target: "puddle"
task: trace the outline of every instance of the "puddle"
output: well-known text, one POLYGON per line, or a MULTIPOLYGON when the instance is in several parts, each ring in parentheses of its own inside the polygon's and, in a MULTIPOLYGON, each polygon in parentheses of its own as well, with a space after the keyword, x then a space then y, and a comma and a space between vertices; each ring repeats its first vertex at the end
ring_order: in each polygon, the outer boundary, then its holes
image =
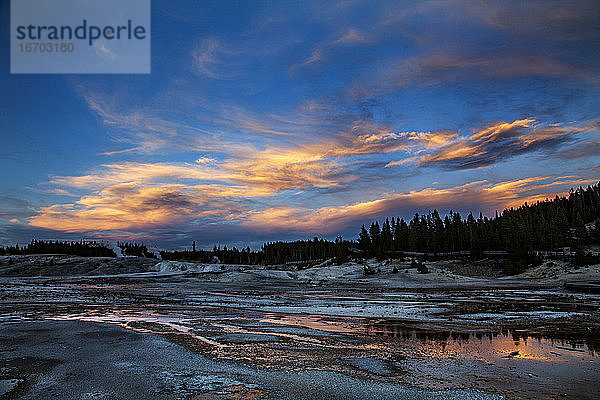
POLYGON ((270 342, 275 342, 280 341, 279 337, 275 335, 259 334, 237 333, 232 334, 220 335, 214 338, 218 341, 225 343, 233 343, 270 342))
POLYGON ((403 324, 386 321, 378 321, 367 324, 367 333, 370 335, 393 339, 399 344, 410 347, 416 347, 421 351, 442 358, 454 357, 469 358, 490 362, 494 362, 500 358, 532 359, 558 363, 599 361, 600 353, 599 343, 589 340, 567 340, 555 339, 531 332, 520 330, 503 330, 484 332, 456 332, 445 330, 434 330, 410 328, 403 324))
POLYGON ((333 333, 355 333, 362 329, 361 323, 357 323, 356 319, 337 319, 329 318, 319 315, 291 314, 266 314, 264 318, 260 319, 261 323, 300 327, 307 328, 318 331, 323 331, 333 333))

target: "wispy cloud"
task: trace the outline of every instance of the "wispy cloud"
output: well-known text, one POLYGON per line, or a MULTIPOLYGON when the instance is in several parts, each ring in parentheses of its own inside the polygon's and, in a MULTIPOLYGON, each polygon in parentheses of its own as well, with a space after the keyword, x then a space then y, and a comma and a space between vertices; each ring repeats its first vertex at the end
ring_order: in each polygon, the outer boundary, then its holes
MULTIPOLYGON (((443 143, 432 151, 410 158, 419 166, 439 166, 450 169, 469 169, 482 167, 495 164, 503 160, 523 154, 534 152, 546 152, 566 143, 574 142, 576 134, 592 130, 597 128, 596 124, 585 125, 559 124, 545 125, 538 123, 532 118, 527 118, 510 122, 498 122, 477 131, 467 137, 448 134, 448 143, 443 143)), ((388 166, 405 164, 407 160, 392 161, 388 166)))
POLYGON ((369 35, 354 28, 349 28, 342 36, 332 42, 334 44, 354 45, 361 44, 369 44, 372 40, 369 35))
POLYGON ((596 140, 590 141, 584 141, 572 147, 566 149, 556 154, 556 157, 570 160, 598 156, 600 153, 600 141, 596 140))
POLYGON ((192 115, 182 122, 181 113, 167 112, 151 105, 135 108, 120 106, 107 100, 108 96, 86 92, 83 96, 90 110, 97 115, 108 130, 115 143, 125 147, 118 150, 103 152, 104 155, 117 156, 127 154, 161 154, 181 151, 220 152, 224 150, 231 151, 247 150, 253 145, 244 139, 240 139, 240 135, 255 134, 254 142, 261 140, 269 141, 275 139, 279 142, 281 137, 294 141, 305 141, 308 135, 317 136, 332 130, 340 129, 339 125, 334 126, 301 110, 288 115, 266 114, 259 114, 239 106, 216 103, 195 99, 193 103, 181 105, 191 109, 192 115))
POLYGON ((576 66, 563 62, 556 58, 533 54, 523 54, 519 55, 498 53, 473 55, 457 55, 438 53, 419 57, 401 62, 403 73, 396 78, 399 83, 411 79, 430 79, 435 81, 453 77, 455 73, 468 74, 476 73, 483 76, 496 77, 505 77, 535 75, 581 77, 586 73, 576 66), (410 73, 414 74, 412 78, 410 73))
POLYGON ((210 37, 203 40, 196 46, 192 52, 193 66, 194 73, 200 76, 204 76, 209 78, 225 80, 234 78, 235 74, 232 69, 227 66, 231 61, 231 57, 239 53, 239 52, 226 45, 223 41, 215 37, 210 37))
POLYGON ((560 3, 560 2, 549 4, 545 2, 529 2, 523 3, 517 2, 491 3, 463 2, 466 14, 472 16, 480 18, 491 27, 506 31, 512 34, 529 36, 536 35, 548 39, 549 34, 553 40, 568 41, 581 36, 598 36, 598 31, 593 29, 596 19, 600 12, 600 7, 596 1, 590 0, 583 0, 573 4, 560 3))
POLYGON ((91 111, 98 115, 104 125, 110 129, 115 142, 123 144, 127 148, 103 153, 107 155, 116 155, 130 153, 152 154, 167 149, 173 150, 188 149, 202 146, 204 141, 213 138, 207 132, 197 127, 170 119, 166 119, 153 113, 149 113, 142 108, 125 112, 115 110, 116 104, 112 104, 103 97, 89 93, 85 93, 84 98, 91 111))
POLYGON ((445 50, 430 50, 416 56, 396 59, 388 59, 373 68, 378 72, 359 75, 346 89, 344 95, 349 99, 359 100, 376 96, 382 96, 400 92, 406 88, 417 87, 426 88, 446 84, 465 84, 471 82, 507 82, 511 79, 529 77, 561 79, 570 81, 576 79, 594 86, 598 84, 598 74, 584 65, 561 59, 559 56, 532 53, 508 54, 500 52, 467 54, 449 53, 445 50))
POLYGON ((340 46, 345 47, 362 45, 366 45, 372 43, 373 39, 371 36, 355 28, 347 28, 341 33, 336 33, 333 38, 317 43, 306 58, 300 62, 294 64, 289 68, 289 72, 293 73, 299 69, 307 67, 313 66, 327 60, 328 55, 336 51, 340 46))
POLYGON ((24 220, 27 217, 31 216, 35 211, 34 205, 25 200, 16 197, 4 195, 0 195, 0 224, 3 222, 9 221, 12 219, 16 218, 24 220))

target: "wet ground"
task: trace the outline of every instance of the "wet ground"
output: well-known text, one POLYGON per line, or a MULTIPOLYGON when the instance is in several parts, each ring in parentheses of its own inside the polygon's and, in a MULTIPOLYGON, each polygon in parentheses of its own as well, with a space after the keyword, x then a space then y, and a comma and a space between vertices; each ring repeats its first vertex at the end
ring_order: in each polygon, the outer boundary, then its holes
POLYGON ((560 287, 511 281, 404 288, 388 288, 357 281, 351 284, 312 284, 270 279, 248 282, 224 282, 202 276, 145 276, 126 277, 32 278, 0 278, 0 344, 2 363, 0 382, 1 398, 49 398, 44 394, 53 393, 52 398, 105 399, 130 398, 230 398, 234 399, 295 398, 327 399, 340 398, 567 398, 592 399, 600 397, 600 295, 566 292, 560 287))

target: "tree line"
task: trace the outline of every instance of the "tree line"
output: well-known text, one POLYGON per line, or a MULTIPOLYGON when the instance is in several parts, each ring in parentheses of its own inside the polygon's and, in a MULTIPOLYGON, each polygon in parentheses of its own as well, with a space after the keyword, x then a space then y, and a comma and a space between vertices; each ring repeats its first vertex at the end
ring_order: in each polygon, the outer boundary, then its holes
POLYGON ((74 241, 52 241, 34 240, 24 246, 19 246, 19 244, 12 246, 0 247, 0 255, 14 255, 37 254, 61 254, 74 255, 86 257, 115 257, 116 255, 112 249, 108 248, 103 244, 95 241, 82 241, 78 242, 74 241))
POLYGON ((344 262, 348 259, 349 249, 352 242, 343 240, 340 236, 334 241, 330 241, 316 237, 312 240, 301 240, 290 242, 277 241, 263 244, 259 251, 253 251, 248 247, 244 249, 231 248, 216 246, 211 250, 198 250, 168 251, 161 251, 162 260, 188 260, 206 263, 217 262, 232 264, 265 265, 282 264, 294 262, 298 263, 319 261, 334 258, 339 262, 344 262))
MULTIPOLYGON (((533 250, 554 250, 566 246, 576 249, 589 244, 600 244, 600 184, 570 191, 568 195, 507 209, 491 218, 485 217, 481 214, 476 218, 470 213, 465 219, 457 212, 451 211, 442 218, 436 209, 420 216, 417 212, 408 222, 401 218, 387 218, 381 222, 373 221, 367 228, 363 224, 356 241, 343 240, 339 235, 334 241, 322 239, 270 242, 263 244, 258 251, 252 251, 249 247, 241 249, 216 246, 211 250, 196 250, 194 241, 192 250, 174 251, 160 251, 163 260, 185 260, 208 263, 217 262, 232 264, 255 264, 266 265, 292 263, 316 263, 322 260, 333 259, 340 264, 352 257, 376 257, 380 259, 401 256, 403 252, 434 253, 467 252, 475 259, 481 258, 484 251, 502 251, 519 260, 519 265, 529 263, 533 250)), ((0 255, 58 253, 93 257, 102 256, 116 256, 112 250, 97 242, 33 241, 24 247, 14 246, 0 247, 0 255)), ((132 256, 155 257, 144 244, 117 242, 123 254, 132 256)))
POLYGON ((517 208, 506 209, 500 214, 491 219, 480 215, 477 219, 470 213, 465 219, 458 213, 450 211, 442 220, 437 210, 422 215, 416 214, 408 223, 402 218, 386 218, 381 225, 376 221, 371 223, 368 230, 363 225, 359 234, 358 243, 359 247, 367 256, 384 257, 392 252, 421 252, 433 253, 469 251, 474 258, 480 258, 483 251, 505 251, 510 254, 523 255, 535 250, 552 250, 563 247, 576 248, 583 245, 600 243, 600 185, 595 185, 570 191, 568 196, 557 196, 553 199, 539 202, 532 205, 525 203, 517 208))

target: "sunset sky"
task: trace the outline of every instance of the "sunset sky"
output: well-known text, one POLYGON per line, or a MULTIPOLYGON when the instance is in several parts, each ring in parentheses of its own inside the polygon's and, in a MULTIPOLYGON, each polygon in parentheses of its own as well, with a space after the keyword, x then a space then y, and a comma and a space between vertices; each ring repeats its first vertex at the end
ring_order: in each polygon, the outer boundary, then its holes
POLYGON ((443 215, 450 210, 492 216, 496 210, 565 193, 569 188, 598 183, 600 173, 600 1, 525 2, 273 1, 248 2, 152 0, 152 74, 144 75, 11 75, 9 65, 9 1, 0 1, 2 58, 0 62, 0 244, 24 243, 33 238, 71 239, 98 238, 142 241, 165 248, 189 247, 193 239, 203 248, 219 244, 256 247, 264 241, 343 236, 354 240, 362 223, 391 216, 410 217, 435 208, 443 215))

